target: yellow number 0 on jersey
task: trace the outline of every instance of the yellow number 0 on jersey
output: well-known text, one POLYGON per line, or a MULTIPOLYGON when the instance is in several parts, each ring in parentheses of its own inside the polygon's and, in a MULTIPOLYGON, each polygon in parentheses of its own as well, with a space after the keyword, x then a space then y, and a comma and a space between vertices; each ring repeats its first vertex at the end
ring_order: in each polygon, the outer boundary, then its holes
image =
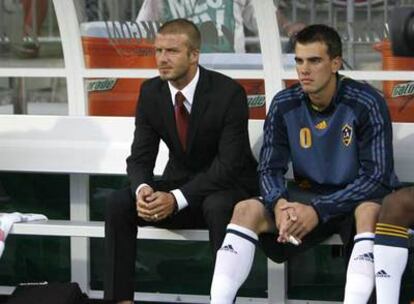
POLYGON ((301 147, 306 149, 311 147, 312 145, 312 139, 311 132, 309 128, 302 128, 300 131, 300 143, 301 147))

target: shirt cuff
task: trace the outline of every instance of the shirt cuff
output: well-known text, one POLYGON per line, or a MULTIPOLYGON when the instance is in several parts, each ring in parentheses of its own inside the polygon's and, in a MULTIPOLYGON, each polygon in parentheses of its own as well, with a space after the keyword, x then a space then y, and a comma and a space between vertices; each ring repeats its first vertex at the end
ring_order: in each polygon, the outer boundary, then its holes
POLYGON ((177 189, 173 189, 175 190, 169 191, 174 195, 177 205, 177 211, 179 211, 187 207, 188 205, 188 203, 181 190, 177 189))
POLYGON ((277 202, 280 198, 284 198, 286 199, 287 195, 286 197, 285 193, 282 193, 278 190, 274 189, 268 194, 263 197, 264 203, 266 208, 273 214, 274 212, 274 208, 277 202))
POLYGON ((141 184, 137 187, 137 188, 135 192, 136 196, 137 198, 138 196, 138 194, 142 187, 143 188, 145 186, 150 186, 147 184, 143 183, 141 184))

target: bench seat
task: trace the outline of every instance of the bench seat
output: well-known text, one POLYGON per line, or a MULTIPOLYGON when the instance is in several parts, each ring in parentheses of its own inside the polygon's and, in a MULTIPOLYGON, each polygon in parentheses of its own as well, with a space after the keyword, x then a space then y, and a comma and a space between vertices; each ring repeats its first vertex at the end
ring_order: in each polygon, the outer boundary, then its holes
MULTIPOLYGON (((48 220, 46 221, 40 221, 15 223, 10 231, 11 234, 22 235, 58 236, 67 237, 79 237, 104 238, 104 222, 100 221, 81 221, 59 220, 48 220)), ((178 230, 165 229, 148 226, 139 228, 137 238, 141 239, 164 240, 177 240, 208 241, 208 231, 200 229, 176 229, 178 230)), ((342 244, 339 235, 334 235, 322 243, 327 245, 342 244)))

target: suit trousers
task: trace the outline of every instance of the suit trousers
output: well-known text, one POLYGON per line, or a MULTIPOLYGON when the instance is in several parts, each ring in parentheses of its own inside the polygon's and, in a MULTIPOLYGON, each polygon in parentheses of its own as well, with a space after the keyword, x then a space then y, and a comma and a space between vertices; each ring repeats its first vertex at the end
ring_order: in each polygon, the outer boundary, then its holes
MULTIPOLYGON (((114 191, 108 198, 105 213, 105 240, 104 299, 113 301, 132 300, 134 291, 135 268, 137 233, 138 226, 153 226, 172 229, 208 229, 214 263, 216 253, 224 239, 226 227, 230 221, 235 204, 239 201, 248 198, 249 194, 242 189, 224 190, 209 195, 199 202, 195 202, 172 216, 158 222, 147 222, 137 216, 135 197, 130 188, 114 191)), ((167 191, 178 188, 169 183, 160 182, 154 188, 160 191, 167 191)))

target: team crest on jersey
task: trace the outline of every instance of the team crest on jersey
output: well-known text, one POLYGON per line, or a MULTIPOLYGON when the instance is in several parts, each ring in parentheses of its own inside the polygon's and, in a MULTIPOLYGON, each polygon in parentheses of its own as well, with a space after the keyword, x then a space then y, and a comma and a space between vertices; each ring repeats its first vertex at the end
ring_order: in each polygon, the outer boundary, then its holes
POLYGON ((345 124, 342 129, 342 140, 345 146, 349 146, 351 144, 352 140, 353 132, 352 127, 347 124, 345 124))

